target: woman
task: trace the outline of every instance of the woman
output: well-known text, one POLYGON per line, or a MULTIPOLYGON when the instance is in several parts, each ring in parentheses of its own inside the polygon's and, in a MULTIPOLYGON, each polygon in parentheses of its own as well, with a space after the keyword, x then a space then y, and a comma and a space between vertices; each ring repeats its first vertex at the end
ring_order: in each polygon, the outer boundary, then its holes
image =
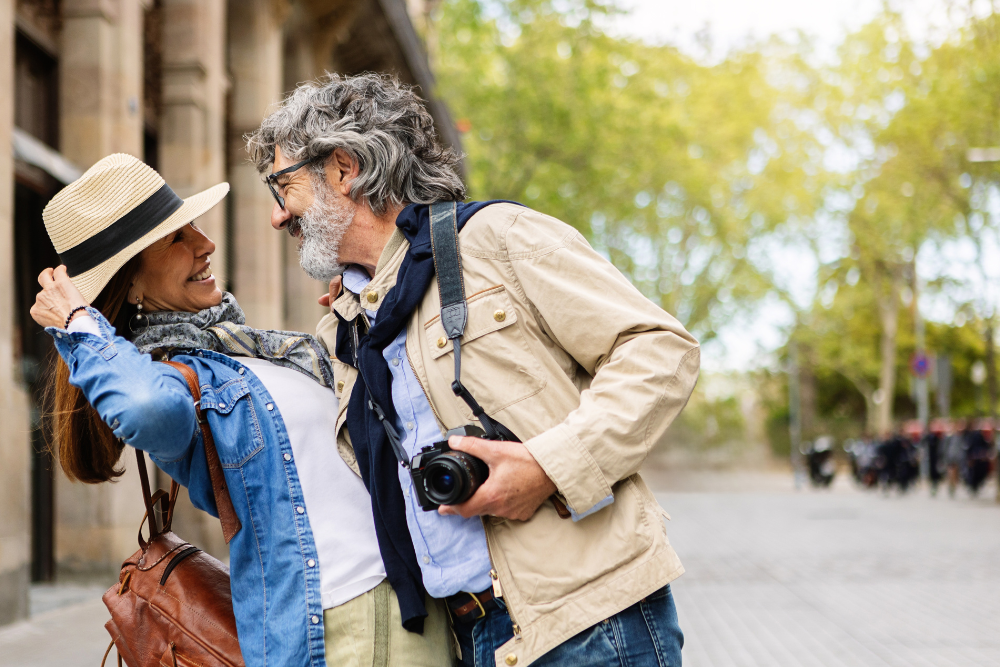
POLYGON ((216 245, 192 222, 224 198, 229 185, 224 183, 186 200, 179 199, 155 171, 132 156, 117 154, 103 159, 52 199, 42 217, 64 265, 43 271, 32 317, 52 335, 61 359, 53 379, 55 437, 61 465, 70 478, 89 483, 105 482, 123 474, 116 466, 126 444, 148 452, 162 470, 186 487, 195 506, 215 514, 215 503, 191 396, 181 373, 152 357, 182 362, 196 370, 202 390, 201 406, 212 430, 232 501, 243 528, 230 541, 231 587, 241 649, 247 665, 368 665, 372 664, 443 665, 451 662, 447 622, 440 607, 429 605, 423 635, 402 630, 397 606, 380 558, 367 492, 360 478, 342 461, 332 438, 337 407, 328 355, 310 335, 251 329, 232 295, 221 291, 212 274, 210 257, 216 245))

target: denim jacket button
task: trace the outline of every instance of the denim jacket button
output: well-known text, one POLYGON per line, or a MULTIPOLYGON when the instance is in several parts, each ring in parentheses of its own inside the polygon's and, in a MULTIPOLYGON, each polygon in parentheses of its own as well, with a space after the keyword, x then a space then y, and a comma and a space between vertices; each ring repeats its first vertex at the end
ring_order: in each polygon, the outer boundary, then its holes
POLYGON ((319 618, 316 614, 311 617, 311 621, 313 625, 318 624, 320 619, 319 618))
POLYGON ((292 457, 291 456, 290 454, 286 453, 283 456, 284 460, 286 461, 290 461, 292 457))
POLYGON ((238 371, 239 374, 242 375, 245 373, 245 368, 241 367, 238 371))
POLYGON ((266 405, 266 409, 269 411, 273 411, 274 405, 273 403, 267 403, 266 405))
POLYGON ((317 562, 313 559, 308 559, 307 562, 308 567, 312 568, 315 567, 316 563, 317 562))
POLYGON ((304 507, 298 506, 300 507, 296 507, 296 512, 301 515, 302 513, 303 515, 305 511, 304 507))

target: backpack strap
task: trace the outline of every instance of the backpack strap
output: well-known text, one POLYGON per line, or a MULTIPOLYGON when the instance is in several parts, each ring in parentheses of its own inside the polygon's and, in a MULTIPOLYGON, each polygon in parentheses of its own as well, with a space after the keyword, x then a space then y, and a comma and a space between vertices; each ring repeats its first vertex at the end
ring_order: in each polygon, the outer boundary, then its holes
POLYGON ((195 371, 185 364, 173 361, 163 361, 167 364, 179 371, 187 383, 193 398, 197 421, 201 429, 210 479, 225 540, 228 545, 232 538, 241 528, 241 524, 234 507, 225 480, 222 466, 209 425, 202 412, 200 404, 201 398, 200 386, 195 371))
POLYGON ((168 532, 171 527, 173 511, 179 489, 177 482, 172 480, 169 494, 161 489, 152 494, 144 455, 141 449, 134 448, 136 456, 140 481, 146 512, 140 525, 138 536, 138 541, 141 549, 145 551, 149 542, 142 537, 142 525, 148 521, 150 542, 157 535, 168 532), (158 501, 161 503, 161 509, 163 520, 162 528, 158 527, 154 509, 158 501))
POLYGON ((461 337, 464 333, 468 318, 468 308, 465 294, 457 227, 457 202, 443 202, 430 205, 430 218, 432 249, 441 306, 441 322, 447 336, 453 343, 455 370, 455 379, 452 385, 453 392, 465 402, 482 425, 488 439, 521 442, 505 425, 490 417, 461 382, 461 337))

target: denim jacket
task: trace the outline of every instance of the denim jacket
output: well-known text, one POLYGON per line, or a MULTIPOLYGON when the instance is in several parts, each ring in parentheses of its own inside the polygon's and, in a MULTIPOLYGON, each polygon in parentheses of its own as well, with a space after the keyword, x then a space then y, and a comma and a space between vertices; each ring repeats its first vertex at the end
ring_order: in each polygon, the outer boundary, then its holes
MULTIPOLYGON (((232 358, 205 349, 172 357, 196 370, 202 393, 201 406, 211 428, 235 510, 243 526, 229 544, 232 594, 241 650, 247 667, 270 665, 325 667, 324 627, 317 553, 287 431, 274 401, 254 374, 232 358)), ((126 443, 147 452, 161 469, 186 488, 195 507, 217 515, 201 434, 197 426, 191 394, 181 374, 166 364, 158 363, 119 336, 100 312, 88 307, 104 336, 47 328, 70 371, 70 383, 80 388, 114 433, 126 443)))

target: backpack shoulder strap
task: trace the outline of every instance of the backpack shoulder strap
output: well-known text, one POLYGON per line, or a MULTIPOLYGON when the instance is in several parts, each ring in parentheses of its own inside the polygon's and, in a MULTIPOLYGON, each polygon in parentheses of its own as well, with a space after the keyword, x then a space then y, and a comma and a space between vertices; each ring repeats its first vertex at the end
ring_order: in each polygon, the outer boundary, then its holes
POLYGON ((193 398, 196 415, 202 434, 210 479, 225 540, 227 545, 232 538, 241 528, 241 524, 234 507, 225 480, 222 466, 209 425, 203 415, 200 404, 201 396, 199 383, 195 371, 185 364, 173 361, 163 361, 167 364, 179 371, 187 383, 193 398))

